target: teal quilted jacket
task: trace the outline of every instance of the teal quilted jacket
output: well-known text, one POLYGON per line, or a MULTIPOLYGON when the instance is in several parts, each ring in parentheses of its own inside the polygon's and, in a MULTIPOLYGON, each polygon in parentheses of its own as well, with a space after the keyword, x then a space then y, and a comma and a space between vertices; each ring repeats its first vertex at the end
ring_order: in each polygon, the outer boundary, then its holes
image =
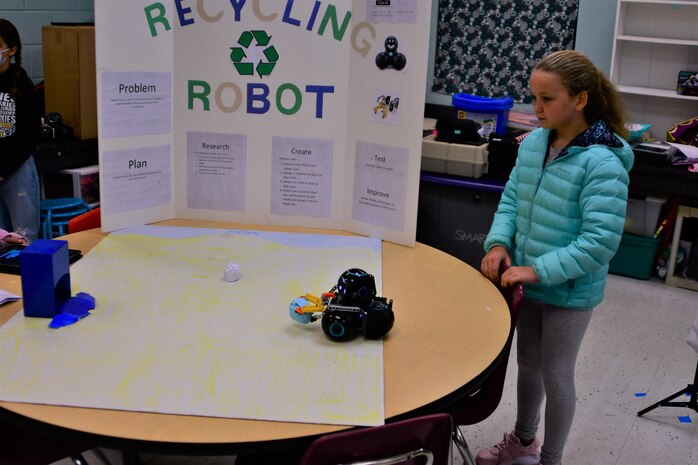
POLYGON ((526 286, 526 297, 562 307, 577 309, 588 309, 602 302, 609 262, 616 252, 620 242, 625 219, 629 178, 628 172, 633 165, 634 155, 627 142, 612 133, 604 121, 598 121, 577 137, 547 167, 543 167, 550 131, 542 128, 536 129, 524 139, 520 146, 516 164, 505 187, 490 231, 484 244, 486 252, 496 245, 502 245, 508 249, 514 266, 533 266, 540 282, 526 286))

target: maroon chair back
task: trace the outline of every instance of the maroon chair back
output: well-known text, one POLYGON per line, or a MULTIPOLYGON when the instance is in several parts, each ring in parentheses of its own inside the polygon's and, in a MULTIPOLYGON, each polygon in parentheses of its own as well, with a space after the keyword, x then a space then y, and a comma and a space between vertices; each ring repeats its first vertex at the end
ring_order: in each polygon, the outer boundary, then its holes
POLYGON ((75 463, 81 462, 87 464, 81 453, 92 448, 92 446, 61 440, 19 427, 0 418, 0 465, 47 465, 66 458, 71 457, 75 463))
MULTIPOLYGON (((453 404, 450 411, 454 421, 453 440, 466 465, 475 465, 475 460, 467 442, 459 427, 478 423, 489 417, 496 409, 500 402, 504 386, 511 347, 521 305, 524 299, 524 287, 521 283, 507 288, 497 285, 509 308, 511 322, 509 334, 497 364, 491 372, 473 393, 458 400, 453 404)), ((500 276, 510 267, 502 262, 499 270, 500 276)))
POLYGON ((429 463, 428 456, 433 455, 433 465, 447 465, 451 446, 452 422, 450 415, 442 413, 412 418, 380 426, 356 429, 327 435, 315 440, 309 447, 300 461, 300 465, 325 465, 348 464, 357 462, 368 463, 379 462, 389 458, 396 458, 389 463, 406 463, 418 465, 429 463), (404 462, 398 459, 404 456, 404 462))

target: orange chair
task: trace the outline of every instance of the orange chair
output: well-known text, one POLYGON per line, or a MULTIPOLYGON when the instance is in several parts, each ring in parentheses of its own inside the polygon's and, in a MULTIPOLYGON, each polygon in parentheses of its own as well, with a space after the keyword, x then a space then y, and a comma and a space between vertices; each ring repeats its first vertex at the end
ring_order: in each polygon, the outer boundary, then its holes
POLYGON ((70 219, 68 226, 68 234, 79 232, 84 230, 97 228, 101 226, 101 212, 99 207, 98 207, 70 219))
MULTIPOLYGON (((453 440, 459 451, 466 465, 475 464, 472 453, 459 427, 476 424, 488 418, 496 409, 500 402, 504 386, 509 356, 520 307, 524 298, 524 286, 520 283, 509 288, 498 287, 509 307, 511 323, 509 335, 497 365, 474 392, 469 395, 457 400, 452 407, 451 413, 454 422, 453 435, 453 440)), ((499 271, 501 275, 508 267, 503 261, 499 271)))

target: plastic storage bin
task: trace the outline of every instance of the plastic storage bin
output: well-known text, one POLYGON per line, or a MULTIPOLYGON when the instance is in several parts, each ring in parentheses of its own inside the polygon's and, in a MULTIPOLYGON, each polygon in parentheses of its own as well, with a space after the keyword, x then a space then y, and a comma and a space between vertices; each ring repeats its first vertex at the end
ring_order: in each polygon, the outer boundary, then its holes
POLYGON ((432 134, 423 138, 422 143, 421 166, 421 170, 439 173, 446 173, 446 161, 449 147, 451 144, 447 142, 442 142, 435 139, 435 135, 432 134))
POLYGON ((619 248, 616 254, 609 264, 609 272, 615 274, 641 279, 649 279, 652 275, 655 268, 655 258, 662 238, 647 237, 626 232, 623 234, 619 248))
POLYGON ((478 146, 459 144, 450 144, 446 162, 446 173, 449 174, 467 177, 476 178, 480 177, 488 172, 488 157, 487 144, 483 144, 478 146))
POLYGON ((422 147, 421 170, 442 173, 474 178, 478 178, 487 173, 488 165, 488 157, 487 144, 475 145, 460 144, 437 141, 434 135, 430 135, 422 139, 422 147))
POLYGON ((625 226, 624 231, 630 233, 650 237, 654 236, 658 225, 659 216, 661 208, 665 202, 667 198, 652 197, 648 196, 643 199, 628 198, 625 226))
POLYGON ((459 93, 452 96, 452 103, 456 110, 456 119, 468 119, 479 122, 483 127, 481 136, 485 137, 491 133, 504 134, 507 128, 509 112, 513 105, 513 98, 509 97, 493 98, 477 96, 463 93, 459 93))

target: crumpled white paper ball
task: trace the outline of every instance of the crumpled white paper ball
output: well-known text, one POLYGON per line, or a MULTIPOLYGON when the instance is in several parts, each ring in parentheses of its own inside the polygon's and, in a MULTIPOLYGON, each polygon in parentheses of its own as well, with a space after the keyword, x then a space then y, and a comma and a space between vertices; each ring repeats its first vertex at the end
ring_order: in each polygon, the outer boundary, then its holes
POLYGON ((234 282, 240 279, 240 268, 238 264, 231 262, 225 267, 224 274, 224 280, 228 282, 234 282))

